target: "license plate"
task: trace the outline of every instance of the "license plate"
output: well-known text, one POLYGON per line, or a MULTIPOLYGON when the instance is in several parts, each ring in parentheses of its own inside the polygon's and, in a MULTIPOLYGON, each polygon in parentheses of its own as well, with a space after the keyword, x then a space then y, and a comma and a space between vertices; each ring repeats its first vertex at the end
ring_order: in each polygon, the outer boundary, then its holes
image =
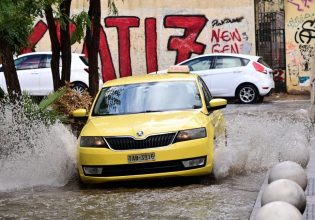
POLYGON ((146 153, 142 154, 136 154, 128 155, 128 163, 142 162, 147 161, 155 161, 155 153, 146 153))

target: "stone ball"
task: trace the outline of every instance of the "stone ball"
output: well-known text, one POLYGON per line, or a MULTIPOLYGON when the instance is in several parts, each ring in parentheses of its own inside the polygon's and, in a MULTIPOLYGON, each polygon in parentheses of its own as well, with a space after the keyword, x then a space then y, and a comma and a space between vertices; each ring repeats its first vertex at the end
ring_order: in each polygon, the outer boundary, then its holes
POLYGON ((263 192, 261 199, 261 204, 264 205, 271 202, 277 201, 281 201, 286 202, 296 207, 302 213, 304 212, 306 205, 306 197, 304 192, 302 188, 295 182, 291 180, 287 179, 280 179, 273 182, 266 186, 265 190, 263 192))
POLYGON ((301 220, 303 219, 302 215, 297 208, 290 204, 282 201, 277 201, 266 204, 257 211, 254 220, 289 220, 287 219, 294 220, 301 220))
POLYGON ((286 161, 279 163, 273 167, 270 171, 268 180, 268 184, 276 180, 281 179, 288 179, 293 181, 300 185, 303 190, 305 190, 307 185, 307 175, 303 168, 298 164, 295 162, 289 161, 286 161))
POLYGON ((309 144, 307 138, 299 133, 295 132, 294 133, 290 132, 290 136, 286 136, 288 143, 295 143, 288 146, 284 148, 287 150, 282 150, 279 154, 279 159, 282 161, 293 161, 297 163, 303 167, 304 168, 306 167, 310 159, 310 151, 309 144))

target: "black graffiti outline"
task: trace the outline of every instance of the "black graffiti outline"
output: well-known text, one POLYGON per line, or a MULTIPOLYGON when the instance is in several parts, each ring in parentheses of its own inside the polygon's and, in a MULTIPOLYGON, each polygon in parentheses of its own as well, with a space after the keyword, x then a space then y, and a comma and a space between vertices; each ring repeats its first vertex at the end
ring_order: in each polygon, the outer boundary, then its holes
POLYGON ((302 25, 302 30, 301 30, 298 28, 295 34, 295 42, 298 43, 302 43, 309 44, 312 39, 315 39, 315 20, 306 20, 302 25), (304 26, 308 24, 310 24, 310 27, 313 27, 313 29, 308 28, 304 28, 306 27, 304 26), (303 38, 307 38, 307 40, 305 42, 303 38), (299 38, 300 41, 299 42, 297 38, 299 38))
POLYGON ((221 26, 225 24, 234 23, 238 23, 243 22, 241 21, 245 18, 242 16, 240 17, 230 19, 232 18, 225 18, 221 20, 217 19, 214 19, 212 22, 212 28, 216 26, 221 26))

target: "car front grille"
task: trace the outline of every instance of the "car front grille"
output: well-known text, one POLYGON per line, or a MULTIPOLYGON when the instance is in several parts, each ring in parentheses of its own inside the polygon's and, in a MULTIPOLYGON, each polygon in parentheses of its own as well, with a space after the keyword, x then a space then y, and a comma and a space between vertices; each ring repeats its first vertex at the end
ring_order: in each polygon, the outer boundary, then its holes
POLYGON ((143 140, 137 140, 131 137, 105 137, 105 139, 110 148, 114 150, 129 150, 140 149, 155 148, 160 147, 167 146, 171 144, 175 137, 176 133, 168 133, 166 134, 152 135, 143 140))
POLYGON ((86 176, 107 177, 117 176, 140 175, 158 173, 172 172, 188 170, 200 168, 205 166, 207 158, 206 156, 200 158, 205 158, 205 162, 204 165, 197 166, 193 167, 184 167, 182 163, 183 160, 195 159, 197 158, 189 158, 181 160, 177 160, 157 162, 144 163, 128 164, 116 165, 96 166, 85 166, 88 167, 98 167, 103 168, 102 173, 100 174, 85 174, 86 176))

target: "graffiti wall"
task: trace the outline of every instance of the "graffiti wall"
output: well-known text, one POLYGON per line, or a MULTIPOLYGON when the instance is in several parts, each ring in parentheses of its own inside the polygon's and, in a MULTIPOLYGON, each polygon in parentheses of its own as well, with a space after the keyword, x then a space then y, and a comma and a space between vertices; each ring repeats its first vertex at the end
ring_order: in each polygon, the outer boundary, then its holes
POLYGON ((288 92, 293 93, 309 93, 311 84, 315 77, 314 75, 315 71, 315 50, 314 52, 315 44, 315 1, 309 0, 287 0, 286 7, 286 54, 287 76, 287 84, 288 92))
MULTIPOLYGON (((108 16, 107 1, 102 1, 102 22, 100 49, 100 65, 104 81, 114 78, 140 74, 144 74, 167 68, 172 65, 197 55, 214 52, 255 54, 254 0, 238 0, 205 1, 195 0, 186 1, 178 0, 125 0, 116 2, 119 12, 119 16, 108 16)), ((37 51, 50 50, 50 45, 46 22, 43 18, 35 24, 34 32, 30 37, 31 46, 23 51, 26 52, 33 48, 37 51)), ((77 12, 83 10, 88 11, 88 2, 81 0, 72 0, 72 12, 77 12)), ((73 52, 81 53, 84 49, 81 44, 76 44, 71 47, 73 52)))

